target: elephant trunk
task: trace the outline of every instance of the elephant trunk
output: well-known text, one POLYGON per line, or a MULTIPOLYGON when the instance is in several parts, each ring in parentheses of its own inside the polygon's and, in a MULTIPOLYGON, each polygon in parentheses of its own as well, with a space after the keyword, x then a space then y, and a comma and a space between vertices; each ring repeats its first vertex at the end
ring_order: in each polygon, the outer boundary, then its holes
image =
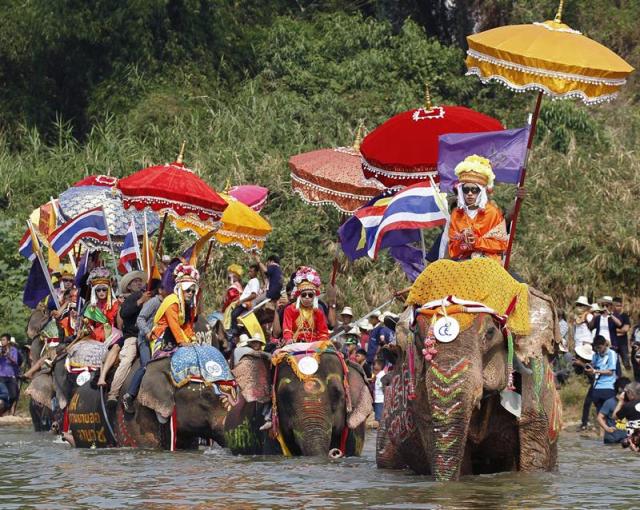
POLYGON ((327 456, 330 450, 332 434, 332 422, 327 412, 325 403, 321 400, 316 398, 304 398, 302 402, 299 417, 294 426, 294 437, 297 444, 304 456, 327 456))
POLYGON ((431 461, 431 472, 438 481, 457 480, 460 476, 464 461, 470 419, 475 405, 482 394, 482 380, 469 370, 471 364, 468 359, 464 358, 456 362, 444 360, 433 361, 429 366, 426 380, 428 396, 432 413, 432 433, 430 440, 432 456, 431 461))

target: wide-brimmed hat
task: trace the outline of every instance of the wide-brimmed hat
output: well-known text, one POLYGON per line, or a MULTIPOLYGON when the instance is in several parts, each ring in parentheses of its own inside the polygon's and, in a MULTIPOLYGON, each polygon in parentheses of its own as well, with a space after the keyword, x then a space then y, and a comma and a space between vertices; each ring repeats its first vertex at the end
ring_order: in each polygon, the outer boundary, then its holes
POLYGON ((597 300, 598 305, 599 304, 604 303, 606 304, 610 304, 613 303, 613 298, 610 296, 604 296, 597 300))
POLYGON ((340 315, 348 315, 353 317, 352 307, 345 306, 340 313, 340 315))
POLYGON ((594 352, 591 343, 583 343, 575 348, 575 352, 578 356, 584 360, 591 361, 593 357, 594 352))
POLYGON ((595 303, 591 305, 590 311, 593 312, 599 312, 603 310, 599 305, 598 303, 595 303))
POLYGON ((131 271, 124 275, 120 281, 118 288, 119 295, 126 294, 128 291, 128 287, 134 279, 140 279, 145 281, 147 277, 146 273, 143 271, 131 271))
POLYGON ((258 342, 263 345, 267 345, 265 341, 259 333, 252 336, 245 334, 241 334, 239 338, 238 347, 246 347, 249 343, 254 342, 258 342))
POLYGON ((359 322, 358 322, 357 326, 361 329, 363 329, 367 331, 369 331, 374 328, 373 327, 369 322, 367 319, 364 319, 359 322))
POLYGON ((590 307, 591 305, 588 300, 586 296, 579 296, 579 297, 575 302, 575 304, 580 305, 587 306, 585 307, 590 307))
POLYGON ((380 318, 382 314, 379 310, 374 310, 376 311, 371 312, 368 317, 371 318, 375 318, 380 319, 380 318))

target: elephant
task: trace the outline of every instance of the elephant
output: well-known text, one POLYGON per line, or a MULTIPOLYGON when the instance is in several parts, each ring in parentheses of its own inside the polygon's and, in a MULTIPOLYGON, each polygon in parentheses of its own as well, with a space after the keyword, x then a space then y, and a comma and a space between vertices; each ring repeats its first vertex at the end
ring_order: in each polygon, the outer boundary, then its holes
POLYGON ((532 288, 528 288, 528 299, 531 334, 515 337, 515 365, 520 367, 514 376, 516 390, 521 396, 521 415, 506 403, 513 393, 501 394, 507 385, 509 372, 506 340, 501 329, 492 315, 485 313, 474 314, 472 325, 449 343, 437 342, 435 356, 420 355, 430 324, 429 318, 419 314, 413 325, 414 310, 411 306, 404 311, 396 331, 399 355, 393 370, 387 376, 388 384, 385 388, 385 407, 376 442, 376 460, 379 468, 399 469, 407 467, 419 474, 432 475, 438 480, 457 480, 460 476, 505 471, 555 470, 557 459, 557 441, 561 423, 561 404, 555 385, 550 361, 560 340, 556 311, 552 299, 532 288), (412 378, 411 361, 415 366, 412 378))
POLYGON ((357 456, 361 454, 364 442, 366 420, 372 411, 372 398, 363 371, 358 365, 343 361, 340 354, 330 347, 317 355, 317 370, 309 376, 292 367, 297 364, 293 359, 283 360, 277 367, 277 372, 274 379, 276 399, 276 404, 273 411, 274 426, 279 431, 281 444, 285 454, 309 456, 357 456))
POLYGON ((252 351, 243 355, 236 365, 232 370, 240 389, 237 403, 230 410, 226 418, 224 426, 225 443, 233 455, 255 455, 282 454, 281 447, 275 439, 271 438, 268 431, 259 429, 264 425, 266 408, 271 402, 271 384, 272 376, 270 355, 261 351, 252 351))

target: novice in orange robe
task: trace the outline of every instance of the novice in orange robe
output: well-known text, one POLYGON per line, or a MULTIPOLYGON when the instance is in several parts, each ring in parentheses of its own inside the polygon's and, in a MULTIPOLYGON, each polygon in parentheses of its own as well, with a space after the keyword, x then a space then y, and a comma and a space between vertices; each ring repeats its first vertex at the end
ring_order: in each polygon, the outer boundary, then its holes
POLYGON ((452 212, 448 234, 449 238, 449 256, 455 260, 463 260, 483 256, 493 258, 499 262, 508 245, 508 235, 506 229, 506 224, 502 213, 493 201, 488 200, 487 194, 492 188, 495 177, 488 159, 474 155, 468 157, 456 167, 455 172, 459 179, 457 190, 458 194, 458 207, 452 212))
POLYGON ((195 334, 193 327, 197 317, 197 300, 199 273, 194 267, 186 264, 179 264, 174 271, 175 281, 174 292, 164 298, 154 318, 154 323, 151 335, 153 343, 151 350, 153 355, 161 348, 171 348, 177 345, 189 344, 195 341, 195 334))

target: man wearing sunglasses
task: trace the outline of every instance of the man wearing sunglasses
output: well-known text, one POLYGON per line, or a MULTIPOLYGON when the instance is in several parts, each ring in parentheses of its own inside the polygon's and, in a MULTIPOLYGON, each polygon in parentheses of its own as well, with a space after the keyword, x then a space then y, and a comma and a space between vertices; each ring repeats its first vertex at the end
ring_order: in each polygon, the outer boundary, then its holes
POLYGON ((468 157, 456 166, 455 172, 459 180, 457 188, 457 208, 452 212, 449 230, 449 256, 455 260, 465 260, 477 257, 490 257, 500 262, 503 254, 507 250, 508 240, 505 220, 502 213, 495 203, 488 198, 488 194, 492 189, 495 177, 489 160, 480 156, 474 155, 468 157))

